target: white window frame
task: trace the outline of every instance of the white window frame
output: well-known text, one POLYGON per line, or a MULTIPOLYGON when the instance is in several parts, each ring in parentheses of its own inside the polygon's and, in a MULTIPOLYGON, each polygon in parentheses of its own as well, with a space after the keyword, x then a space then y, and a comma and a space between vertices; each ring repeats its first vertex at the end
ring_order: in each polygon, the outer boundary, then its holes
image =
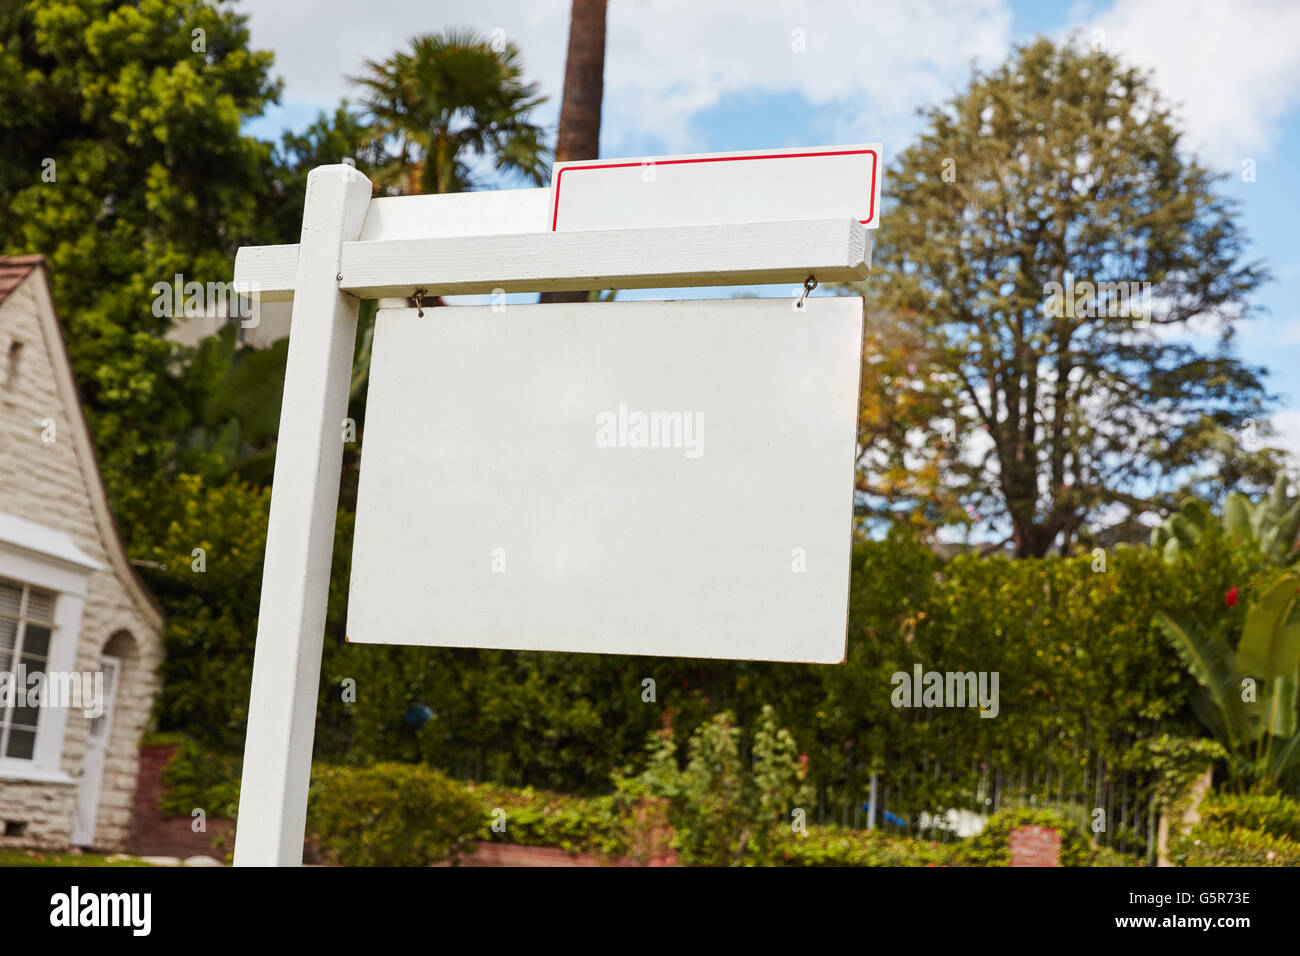
MULTIPOLYGON (((85 600, 90 573, 103 567, 78 549, 66 535, 10 515, 0 514, 0 576, 23 585, 55 592, 55 611, 47 665, 48 671, 75 671, 85 600)), ((61 765, 69 710, 62 707, 42 707, 38 716, 35 745, 32 760, 0 757, 0 779, 76 783, 61 765)))
POLYGON ((58 635, 56 621, 60 596, 57 592, 46 591, 28 583, 14 580, 0 574, 0 587, 7 589, 16 588, 19 600, 16 612, 0 611, 0 621, 11 621, 15 624, 13 648, 0 651, 0 674, 8 670, 7 676, 12 689, 10 700, 0 701, 0 760, 21 760, 27 762, 35 758, 16 758, 12 753, 13 733, 32 732, 33 742, 39 733, 41 709, 32 710, 37 724, 29 729, 15 721, 20 709, 12 699, 18 691, 25 690, 27 685, 21 681, 27 657, 40 658, 39 669, 48 674, 52 669, 49 662, 50 652, 58 635), (51 597, 50 616, 42 618, 33 613, 33 597, 39 594, 51 597), (31 636, 34 629, 47 631, 44 654, 34 655, 31 649, 31 636))

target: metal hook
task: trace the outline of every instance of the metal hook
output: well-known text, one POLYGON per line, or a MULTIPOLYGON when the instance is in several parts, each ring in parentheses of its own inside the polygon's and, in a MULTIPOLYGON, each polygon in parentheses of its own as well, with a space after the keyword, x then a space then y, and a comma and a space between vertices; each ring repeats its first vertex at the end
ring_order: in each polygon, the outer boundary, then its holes
POLYGON ((417 309, 417 314, 419 317, 423 317, 423 310, 422 306, 424 297, 427 291, 426 289, 416 289, 413 294, 412 298, 417 309))
POLYGON ((795 308, 802 308, 804 301, 810 292, 818 286, 817 282, 814 275, 810 274, 803 284, 803 293, 797 303, 795 308))

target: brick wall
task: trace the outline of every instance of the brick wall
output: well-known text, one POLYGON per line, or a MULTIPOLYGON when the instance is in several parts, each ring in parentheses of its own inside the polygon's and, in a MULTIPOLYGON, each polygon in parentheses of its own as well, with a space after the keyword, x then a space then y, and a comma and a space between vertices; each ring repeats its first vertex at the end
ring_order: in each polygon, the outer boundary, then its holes
POLYGON ((1023 826, 1011 831, 1009 835, 1012 867, 1058 867, 1059 863, 1061 837, 1053 828, 1040 826, 1023 826))
POLYGON ((234 821, 210 818, 206 820, 206 832, 193 832, 193 820, 188 817, 164 817, 159 809, 163 788, 161 776, 175 749, 172 745, 147 745, 140 748, 139 767, 135 788, 135 800, 129 849, 138 855, 187 857, 205 855, 224 861, 233 850, 234 821))
MULTIPOLYGON (((591 867, 602 865, 597 858, 588 854, 570 854, 559 848, 523 846, 483 841, 476 843, 475 852, 462 857, 459 865, 463 867, 591 867)), ((444 863, 438 865, 446 866, 451 864, 444 863)))

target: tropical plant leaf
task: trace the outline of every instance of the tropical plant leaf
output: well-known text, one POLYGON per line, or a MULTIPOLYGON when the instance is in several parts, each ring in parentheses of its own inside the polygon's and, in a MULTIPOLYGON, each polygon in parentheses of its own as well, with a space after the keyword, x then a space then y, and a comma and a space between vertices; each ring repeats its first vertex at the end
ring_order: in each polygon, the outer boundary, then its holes
POLYGON ((1300 732, 1296 732, 1288 739, 1275 757, 1273 763, 1273 779, 1279 779, 1300 761, 1300 732))
POLYGON ((1284 558, 1290 555, 1295 546, 1297 535, 1300 531, 1300 501, 1298 501, 1283 516, 1277 524, 1278 532, 1275 546, 1278 556, 1284 558))
POLYGON ((1250 604, 1237 653, 1237 667, 1240 672, 1265 680, 1294 675, 1300 664, 1300 619, 1296 616, 1297 604, 1300 599, 1300 573, 1290 572, 1280 577, 1250 604))
POLYGON ((1211 637, 1198 630, 1189 627, 1175 620, 1164 611, 1155 613, 1154 620, 1198 683, 1205 687, 1216 707, 1226 708, 1228 699, 1235 691, 1235 676, 1226 648, 1211 637))
POLYGON ((1297 696, 1298 682, 1295 674, 1281 676, 1268 682, 1266 695, 1264 700, 1267 710, 1266 728, 1274 737, 1284 739, 1291 737, 1296 732, 1297 722, 1297 696))
POLYGON ((1231 492, 1225 500, 1223 522, 1229 536, 1239 541, 1249 540, 1250 535, 1250 527, 1252 507, 1248 497, 1240 492, 1231 492))
POLYGON ((1222 710, 1213 703, 1204 687, 1198 685, 1189 696, 1188 701, 1190 708, 1194 714, 1216 739, 1231 749, 1232 737, 1229 733, 1222 710))

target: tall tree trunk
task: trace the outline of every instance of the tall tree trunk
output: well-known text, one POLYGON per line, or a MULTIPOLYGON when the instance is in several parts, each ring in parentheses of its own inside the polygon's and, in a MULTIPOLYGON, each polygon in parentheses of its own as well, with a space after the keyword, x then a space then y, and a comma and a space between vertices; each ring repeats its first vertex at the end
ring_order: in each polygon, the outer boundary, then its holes
MULTIPOLYGON (((556 162, 598 159, 604 69, 606 21, 606 0, 572 0, 570 29, 556 155, 556 162)), ((589 295, 586 291, 542 293, 540 302, 586 302, 589 295)))

